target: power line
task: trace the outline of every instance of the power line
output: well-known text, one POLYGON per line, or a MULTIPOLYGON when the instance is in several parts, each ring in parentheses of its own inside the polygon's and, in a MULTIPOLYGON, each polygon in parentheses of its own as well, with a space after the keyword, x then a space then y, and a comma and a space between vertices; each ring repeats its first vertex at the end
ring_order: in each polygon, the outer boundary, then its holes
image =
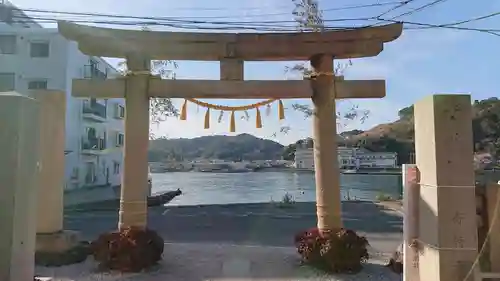
MULTIPOLYGON (((263 26, 256 23, 253 25, 225 22, 226 26, 200 26, 199 24, 183 23, 178 21, 174 23, 164 22, 154 22, 146 21, 142 22, 136 21, 113 21, 105 20, 101 21, 91 20, 77 20, 76 23, 87 23, 126 26, 135 26, 139 27, 144 26, 162 26, 190 30, 224 30, 228 31, 235 30, 245 30, 285 32, 293 32, 297 29, 293 26, 274 26, 276 25, 263 26)), ((432 24, 416 22, 389 20, 391 19, 380 19, 381 21, 391 23, 402 23, 410 25, 416 25, 416 27, 405 27, 404 30, 411 30, 437 28, 440 28, 488 33, 493 35, 500 36, 497 32, 500 32, 500 29, 490 29, 472 28, 452 26, 452 25, 457 23, 439 24, 432 24)), ((341 30, 370 27, 370 25, 363 25, 352 27, 332 26, 325 26, 324 30, 341 30)), ((58 19, 50 19, 46 18, 40 20, 48 23, 52 22, 53 23, 58 21, 58 19)), ((213 24, 213 22, 208 22, 207 20, 206 24, 213 24)), ((22 23, 22 21, 15 21, 18 23, 22 23)), ((215 24, 222 24, 221 21, 215 24)), ((357 19, 360 20, 369 20, 367 19, 357 19)), ((468 22, 472 22, 469 19, 468 22)))
MULTIPOLYGON (((69 20, 70 21, 84 23, 121 24, 128 25, 151 24, 156 24, 169 23, 198 24, 229 25, 241 26, 240 25, 250 26, 283 27, 274 24, 287 23, 296 23, 296 21, 253 21, 249 22, 245 21, 218 21, 184 20, 176 18, 150 17, 123 16, 119 16, 120 18, 129 19, 135 19, 146 20, 139 22, 135 21, 119 21, 101 20, 83 19, 69 20), (148 21, 147 20, 154 20, 154 22, 148 21)), ((380 19, 384 22, 401 22, 409 24, 423 25, 427 25, 431 27, 448 27, 473 22, 500 15, 500 11, 495 13, 456 22, 441 24, 416 23, 405 21, 398 21, 391 19, 380 19)), ((369 21, 374 19, 370 17, 363 18, 344 18, 340 19, 324 20, 324 22, 337 22, 360 21, 369 21)), ((41 20, 51 22, 55 22, 59 20, 68 20, 65 19, 50 17, 33 17, 30 19, 41 20)), ((21 19, 27 19, 23 17, 14 17, 21 19)), ((290 26, 283 26, 289 29, 290 26)), ((336 27, 328 27, 332 29, 336 27)), ((111 16, 113 19, 115 16, 111 16)), ((358 27, 364 27, 363 25, 358 27)))
MULTIPOLYGON (((199 23, 195 24, 191 23, 175 22, 149 21, 121 21, 99 20, 72 20, 73 23, 88 24, 95 24, 119 26, 131 26, 135 27, 154 26, 159 26, 190 30, 225 30, 229 31, 234 30, 236 31, 241 30, 268 31, 285 32, 292 32, 297 30, 294 26, 269 26, 256 24, 252 25, 248 24, 244 24, 244 25, 236 23, 225 24, 225 26, 222 26, 215 24, 215 26, 204 26, 199 23)), ((58 19, 42 18, 35 18, 36 21, 40 23, 57 23, 58 19)), ((14 21, 14 23, 28 23, 28 21, 21 19, 14 21)), ((211 24, 210 22, 205 24, 211 24)))
MULTIPOLYGON (((84 12, 73 12, 61 11, 38 9, 29 8, 23 9, 15 7, 7 7, 7 9, 17 10, 25 12, 34 13, 40 13, 59 14, 64 15, 87 16, 94 16, 111 17, 124 18, 122 17, 131 18, 135 18, 132 16, 128 16, 116 14, 111 14, 84 12)), ((322 12, 336 11, 340 11, 358 9, 378 7, 381 6, 394 5, 402 3, 401 1, 394 1, 390 2, 376 3, 361 5, 354 5, 331 8, 327 9, 323 9, 322 12)), ((220 19, 239 18, 264 17, 272 16, 289 15, 292 13, 288 12, 286 13, 265 13, 257 15, 249 15, 219 16, 183 17, 181 18, 202 19, 207 19, 216 18, 220 19)), ((154 18, 159 19, 159 17, 154 17, 138 16, 137 18, 143 19, 148 18, 154 18)), ((179 19, 179 17, 168 17, 171 19, 179 19)), ((410 1, 414 1, 412 0, 407 0, 403 2, 410 1)))
MULTIPOLYGON (((383 12, 377 16, 373 17, 376 19, 379 19, 385 15, 389 13, 406 5, 416 0, 406 0, 408 1, 404 1, 398 5, 391 8, 383 12)), ((382 23, 382 22, 378 21, 380 22, 375 23, 371 25, 369 27, 376 26, 382 23)))
MULTIPOLYGON (((432 6, 442 2, 447 1, 448 0, 436 0, 434 1, 426 4, 413 9, 409 11, 392 17, 390 20, 394 20, 398 18, 416 13, 421 11, 432 6)), ((405 2, 407 3, 403 3, 381 14, 376 17, 377 19, 381 20, 382 17, 390 12, 409 4, 415 0, 409 0, 405 2)), ((372 25, 373 26, 379 25, 382 22, 379 22, 372 25)))
POLYGON ((421 11, 425 9, 435 5, 449 0, 436 0, 434 1, 416 8, 402 14, 392 17, 391 20, 416 13, 421 11))
POLYGON ((460 25, 462 24, 469 23, 482 20, 500 15, 500 12, 497 12, 483 16, 478 17, 469 19, 447 24, 441 25, 439 26, 443 27, 460 25))
MULTIPOLYGON (((156 25, 160 26, 162 25, 169 26, 175 24, 186 24, 194 26, 195 28, 201 25, 208 25, 225 26, 222 28, 235 29, 233 28, 257 27, 277 29, 279 30, 280 28, 289 29, 296 31, 296 27, 293 25, 277 25, 287 23, 292 24, 296 24, 296 21, 264 21, 260 22, 254 21, 255 22, 224 21, 204 21, 196 20, 198 21, 176 19, 154 20, 152 18, 140 19, 132 21, 126 20, 118 21, 120 20, 98 19, 74 19, 47 17, 30 17, 30 19, 46 23, 56 22, 61 20, 70 21, 76 23, 86 23, 97 24, 139 26, 146 25, 156 25)), ((350 19, 337 19, 332 21, 338 22, 355 21, 364 20, 357 18, 352 18, 350 19)), ((24 17, 14 17, 18 23, 28 19, 24 17)), ((337 27, 341 29, 345 27, 337 27)))
POLYGON ((393 7, 388 10, 384 12, 383 12, 377 16, 376 17, 376 18, 380 18, 389 13, 406 5, 416 0, 407 0, 402 2, 398 5, 394 7, 393 7))
MULTIPOLYGON (((279 25, 276 24, 297 23, 296 21, 254 21, 250 22, 230 21, 185 20, 180 18, 160 17, 144 17, 94 13, 66 12, 61 12, 46 10, 36 10, 51 14, 61 14, 79 16, 100 17, 142 20, 140 21, 112 21, 108 19, 99 20, 87 19, 83 19, 69 20, 73 22, 114 25, 141 26, 147 25, 150 26, 164 26, 183 29, 189 29, 194 30, 198 29, 207 30, 239 30, 244 29, 260 31, 295 31, 295 26, 279 25), (199 26, 201 25, 216 25, 214 26, 199 26)), ((499 36, 495 33, 500 31, 500 30, 480 28, 457 27, 457 25, 473 22, 500 15, 500 11, 487 15, 451 23, 441 24, 434 24, 403 21, 402 22, 411 25, 415 25, 418 27, 405 27, 405 29, 417 29, 444 28, 460 30, 476 31, 488 33, 499 36)), ((374 17, 366 18, 353 18, 326 20, 323 22, 328 22, 367 21, 374 20, 374 17)), ((371 24, 351 27, 341 26, 324 26, 325 29, 330 30, 359 28, 372 26, 371 24)), ((49 23, 61 20, 61 18, 47 17, 32 17, 31 19, 49 23)), ((426 7, 430 7, 432 3, 436 4, 446 0, 437 0, 416 9, 421 10, 426 7)), ((383 22, 401 22, 393 19, 387 19, 379 18, 383 22)), ((25 17, 20 17, 18 22, 28 19, 25 17)))
MULTIPOLYGON (((457 30, 470 31, 474 31, 486 33, 491 34, 496 36, 500 36, 499 31, 500 33, 500 29, 490 29, 472 28, 453 26, 449 24, 442 24, 440 25, 424 23, 404 21, 403 23, 419 26, 420 27, 407 27, 404 29, 421 29, 438 28, 453 29, 457 30)), ((389 19, 380 19, 383 21, 393 23, 397 23, 401 21, 397 21, 389 19)))

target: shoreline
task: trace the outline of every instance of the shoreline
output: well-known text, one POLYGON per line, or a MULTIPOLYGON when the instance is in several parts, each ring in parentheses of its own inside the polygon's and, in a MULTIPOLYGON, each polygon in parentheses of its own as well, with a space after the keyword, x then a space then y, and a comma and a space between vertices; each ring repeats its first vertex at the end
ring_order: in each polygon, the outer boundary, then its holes
MULTIPOLYGON (((180 173, 196 173, 219 174, 230 174, 257 173, 276 172, 299 173, 314 173, 314 170, 309 169, 293 168, 263 168, 250 171, 228 171, 228 172, 213 170, 215 171, 207 171, 203 172, 192 170, 180 170, 160 172, 151 172, 151 174, 157 174, 180 173)), ((401 168, 397 169, 375 169, 371 170, 367 169, 363 170, 359 170, 355 172, 340 172, 341 175, 402 175, 401 168)))

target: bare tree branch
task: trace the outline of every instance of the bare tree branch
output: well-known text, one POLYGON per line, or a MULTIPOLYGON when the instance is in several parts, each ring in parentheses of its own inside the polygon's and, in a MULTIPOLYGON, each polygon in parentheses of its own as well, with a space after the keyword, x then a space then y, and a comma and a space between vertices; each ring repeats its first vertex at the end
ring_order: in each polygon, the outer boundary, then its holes
MULTIPOLYGON (((323 21, 321 11, 315 1, 305 0, 291 0, 296 7, 292 13, 296 18, 298 25, 298 29, 302 31, 321 31, 323 28, 323 21)), ((357 105, 354 105, 344 113, 337 112, 336 115, 340 126, 346 126, 348 122, 359 119, 362 124, 367 119, 370 112, 367 110, 360 110, 357 105)), ((285 67, 285 73, 297 79, 301 79, 312 74, 313 70, 305 63, 299 63, 292 66, 285 67)), ((311 117, 315 112, 311 106, 312 105, 295 103, 291 106, 293 110, 303 113, 305 118, 311 117)), ((334 68, 334 74, 337 76, 342 76, 348 67, 352 66, 352 61, 349 59, 347 63, 338 62, 334 68)), ((291 129, 288 125, 281 128, 287 132, 291 129)))

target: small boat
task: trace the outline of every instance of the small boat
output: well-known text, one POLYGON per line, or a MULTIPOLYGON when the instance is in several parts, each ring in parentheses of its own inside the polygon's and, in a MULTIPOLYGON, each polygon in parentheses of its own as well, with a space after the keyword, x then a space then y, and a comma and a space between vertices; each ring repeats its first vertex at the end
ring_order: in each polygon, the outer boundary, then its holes
POLYGON ((222 170, 216 172, 220 173, 246 173, 255 171, 253 169, 245 168, 227 168, 225 169, 220 169, 222 170))
MULTIPOLYGON (((96 202, 89 202, 71 206, 66 207, 65 210, 69 211, 73 210, 96 211, 119 211, 120 207, 120 198, 114 198, 112 199, 104 200, 96 202)), ((168 203, 178 196, 182 194, 182 190, 178 189, 177 190, 171 191, 161 192, 147 197, 147 206, 152 207, 164 205, 168 203)))
POLYGON ((168 203, 174 199, 176 197, 182 194, 182 190, 178 189, 174 191, 163 192, 154 195, 148 196, 147 201, 147 206, 150 207, 160 206, 168 203))
MULTIPOLYGON (((76 190, 65 193, 65 210, 74 210, 97 211, 119 210, 120 206, 120 202, 121 186, 112 186, 106 185, 101 187, 87 190, 84 189, 76 190)), ((180 189, 152 194, 152 175, 148 166, 148 192, 147 203, 148 207, 158 206, 163 205, 168 203, 176 197, 182 194, 180 189)))
POLYGON ((344 174, 354 174, 358 172, 356 169, 348 169, 350 170, 345 170, 341 172, 344 174))

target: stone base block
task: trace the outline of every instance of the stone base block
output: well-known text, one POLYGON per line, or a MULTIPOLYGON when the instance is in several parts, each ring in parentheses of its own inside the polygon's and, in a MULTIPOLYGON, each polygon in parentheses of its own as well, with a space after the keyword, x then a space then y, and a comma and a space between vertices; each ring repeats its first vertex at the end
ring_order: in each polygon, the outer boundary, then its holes
POLYGON ((37 234, 36 243, 35 264, 41 266, 59 266, 83 262, 87 258, 90 253, 90 247, 88 242, 80 242, 78 232, 64 230, 56 233, 48 234, 37 234))
POLYGON ((42 233, 37 233, 36 238, 36 252, 63 252, 75 246, 79 243, 79 233, 74 231, 63 230, 55 233, 46 234, 42 233))

